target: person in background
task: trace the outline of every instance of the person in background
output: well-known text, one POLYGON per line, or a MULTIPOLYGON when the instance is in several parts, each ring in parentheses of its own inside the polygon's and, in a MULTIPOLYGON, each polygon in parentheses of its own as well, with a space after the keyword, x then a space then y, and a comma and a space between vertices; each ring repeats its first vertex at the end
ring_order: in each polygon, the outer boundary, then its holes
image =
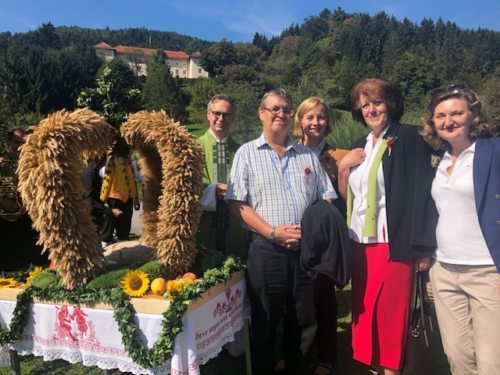
POLYGON ((119 208, 111 208, 107 206, 101 201, 100 196, 102 185, 102 179, 99 174, 99 170, 105 165, 105 158, 95 157, 88 158, 86 167, 82 170, 81 179, 85 192, 85 198, 90 204, 92 209, 91 213, 92 213, 93 220, 96 225, 98 233, 100 233, 106 216, 120 217, 123 213, 119 208))
POLYGON ((101 201, 108 207, 112 209, 117 208, 123 213, 116 216, 106 215, 102 224, 101 237, 102 246, 104 247, 113 242, 113 236, 115 231, 118 241, 127 241, 130 234, 134 200, 138 198, 137 187, 131 163, 130 152, 130 148, 123 138, 119 137, 108 152, 108 159, 105 168, 100 197, 101 201))
POLYGON ((24 142, 26 131, 22 128, 13 128, 7 132, 6 142, 7 144, 7 152, 4 156, 0 158, 0 237, 2 240, 2 260, 0 264, 0 271, 10 271, 26 269, 31 265, 46 265, 48 262, 48 254, 42 254, 42 247, 36 244, 39 234, 33 229, 31 220, 23 204, 17 191, 17 185, 18 181, 16 171, 18 164, 20 153, 20 149, 24 142))
POLYGON ((286 371, 290 374, 304 374, 305 352, 315 335, 316 325, 314 321, 308 326, 299 324, 301 313, 308 314, 312 307, 312 283, 303 285, 299 264, 301 231, 300 224, 304 211, 317 200, 330 200, 336 198, 335 192, 326 174, 314 153, 308 148, 292 141, 288 135, 292 111, 292 102, 288 94, 282 89, 269 90, 263 97, 257 110, 264 130, 259 138, 241 146, 236 153, 231 171, 225 198, 234 214, 245 224, 249 231, 249 244, 247 250, 247 290, 251 307, 251 339, 252 369, 255 374, 270 374, 274 373, 275 359, 276 329, 283 319, 283 340, 286 371))
POLYGON ((434 207, 430 194, 433 171, 429 163, 429 148, 418 134, 418 127, 398 123, 404 112, 403 99, 398 88, 385 78, 367 78, 354 85, 351 92, 353 118, 369 128, 370 134, 356 142, 352 151, 339 162, 339 190, 346 199, 347 207, 347 219, 353 246, 352 297, 352 343, 354 359, 366 364, 380 367, 383 374, 400 374, 404 360, 404 354, 409 322, 411 293, 415 271, 427 271, 436 245, 433 226, 425 220, 427 212, 434 207))
POLYGON ((436 204, 438 214, 436 232, 437 241, 436 262, 431 266, 430 274, 435 306, 444 349, 453 374, 500 374, 500 168, 500 139, 494 136, 498 129, 492 124, 488 123, 483 103, 473 91, 462 85, 452 85, 434 91, 421 126, 421 135, 434 148, 442 151, 442 158, 434 158, 433 163, 437 168, 432 187, 432 196, 436 204))
MULTIPOLYGON (((317 335, 318 354, 319 364, 313 373, 317 375, 331 374, 335 364, 337 353, 337 305, 335 288, 348 282, 348 277, 343 277, 343 280, 335 280, 332 276, 336 273, 334 269, 339 263, 334 260, 342 259, 338 253, 346 249, 346 258, 349 254, 347 229, 345 229, 345 218, 346 207, 343 199, 335 199, 333 203, 339 211, 338 213, 332 212, 331 207, 320 205, 322 212, 318 212, 316 207, 310 217, 315 221, 320 216, 324 222, 328 222, 328 229, 315 231, 324 224, 320 222, 311 223, 311 230, 303 234, 313 233, 314 238, 304 241, 307 248, 309 243, 315 243, 310 252, 303 248, 301 256, 301 264, 314 278, 314 300, 316 307, 316 317, 318 326, 317 335), (320 254, 321 250, 330 252, 331 254, 320 254), (333 236, 326 236, 323 234, 334 232, 333 236), (336 236, 337 230, 345 235, 336 236), (337 246, 330 246, 333 240, 337 246), (327 217, 333 217, 333 220, 326 220, 327 217), (341 248, 341 244, 346 245, 341 248)), ((295 116, 294 129, 293 135, 304 145, 311 149, 318 157, 321 163, 338 195, 338 161, 350 151, 339 149, 326 143, 325 137, 332 132, 333 124, 332 114, 328 105, 324 100, 318 97, 310 97, 302 102, 297 109, 295 116)), ((305 221, 310 215, 306 215, 302 223, 305 228, 309 224, 305 221)))
POLYGON ((201 202, 203 213, 200 223, 200 228, 197 237, 199 243, 207 248, 220 251, 224 254, 229 253, 242 256, 242 250, 243 232, 240 226, 230 220, 230 213, 224 198, 227 187, 227 180, 232 162, 235 154, 240 145, 229 135, 235 120, 236 105, 232 98, 225 94, 217 94, 212 97, 207 106, 207 118, 210 128, 196 141, 203 147, 204 157, 204 170, 203 183, 205 187, 201 202))

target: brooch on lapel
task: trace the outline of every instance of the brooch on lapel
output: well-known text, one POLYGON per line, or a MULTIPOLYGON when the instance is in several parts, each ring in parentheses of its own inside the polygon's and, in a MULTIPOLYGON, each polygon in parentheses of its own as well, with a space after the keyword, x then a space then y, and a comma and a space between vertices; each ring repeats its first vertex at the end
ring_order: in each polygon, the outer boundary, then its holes
POLYGON ((441 157, 437 155, 431 154, 430 161, 430 165, 431 163, 432 168, 436 168, 440 161, 441 157))
POLYGON ((388 151, 388 156, 391 156, 392 151, 392 147, 397 138, 397 137, 390 136, 386 138, 386 143, 388 151))

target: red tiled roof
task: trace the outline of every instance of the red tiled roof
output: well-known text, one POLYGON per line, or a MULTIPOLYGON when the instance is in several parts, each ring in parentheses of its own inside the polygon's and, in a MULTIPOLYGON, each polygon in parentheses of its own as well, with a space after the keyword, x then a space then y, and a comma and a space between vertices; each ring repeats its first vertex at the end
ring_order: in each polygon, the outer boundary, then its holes
POLYGON ((104 42, 100 42, 102 43, 99 43, 93 46, 95 47, 93 48, 100 49, 112 50, 115 49, 108 44, 104 42))
MULTIPOLYGON (((156 54, 157 49, 147 48, 133 47, 121 45, 117 45, 116 47, 111 47, 108 43, 102 42, 94 46, 95 49, 115 50, 117 53, 134 55, 153 56, 156 54)), ((189 60, 189 55, 182 51, 178 51, 164 50, 165 56, 170 59, 185 60, 189 60)), ((201 54, 199 52, 195 52, 192 57, 201 57, 201 54)))
POLYGON ((182 51, 176 51, 164 50, 164 52, 167 58, 171 59, 184 60, 189 60, 189 55, 182 51))
POLYGON ((115 49, 117 53, 136 55, 150 56, 154 56, 156 53, 156 49, 148 48, 132 47, 120 45, 119 45, 114 48, 115 49))

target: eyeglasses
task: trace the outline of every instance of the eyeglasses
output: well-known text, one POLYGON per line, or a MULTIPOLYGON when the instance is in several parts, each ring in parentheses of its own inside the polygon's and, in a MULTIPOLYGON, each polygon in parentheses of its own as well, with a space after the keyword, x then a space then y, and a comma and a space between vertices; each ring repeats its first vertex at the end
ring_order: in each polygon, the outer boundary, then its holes
POLYGON ((230 118, 234 116, 234 113, 232 112, 226 112, 214 111, 210 111, 216 118, 220 118, 221 116, 225 119, 230 118))
POLYGON ((271 108, 263 107, 263 109, 269 112, 274 116, 278 115, 281 110, 285 116, 291 116, 293 112, 293 110, 292 109, 287 107, 282 107, 276 106, 271 108))

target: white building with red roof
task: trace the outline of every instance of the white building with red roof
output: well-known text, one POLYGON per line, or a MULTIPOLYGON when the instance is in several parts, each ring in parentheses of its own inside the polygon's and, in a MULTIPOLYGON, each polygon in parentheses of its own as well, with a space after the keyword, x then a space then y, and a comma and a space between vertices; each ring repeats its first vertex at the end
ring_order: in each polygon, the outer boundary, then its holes
MULTIPOLYGON (((97 55, 102 57, 107 61, 111 60, 115 58, 119 58, 128 63, 131 68, 137 76, 147 76, 147 65, 149 61, 156 53, 157 49, 136 47, 120 45, 113 47, 104 42, 102 42, 94 46, 97 55)), ((200 64, 201 53, 196 52, 191 56, 182 51, 177 51, 163 50, 165 57, 165 63, 169 66, 172 76, 182 78, 196 79, 201 77, 208 78, 208 72, 203 69, 200 64)))

